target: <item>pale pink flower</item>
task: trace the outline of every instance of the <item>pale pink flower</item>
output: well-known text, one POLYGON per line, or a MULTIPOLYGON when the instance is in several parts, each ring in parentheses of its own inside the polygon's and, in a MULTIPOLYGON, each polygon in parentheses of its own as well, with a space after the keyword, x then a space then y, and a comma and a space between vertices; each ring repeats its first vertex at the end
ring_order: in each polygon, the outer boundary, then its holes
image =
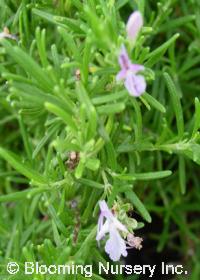
POLYGON ((122 45, 118 60, 121 67, 121 69, 117 75, 116 78, 117 81, 122 80, 124 80, 124 84, 130 95, 137 97, 138 96, 145 92, 146 88, 146 82, 143 75, 137 74, 144 69, 144 65, 134 64, 132 63, 129 58, 125 47, 126 46, 122 45))
POLYGON ((125 240, 121 237, 120 232, 128 233, 128 231, 126 227, 116 218, 108 207, 105 201, 105 200, 99 202, 101 212, 99 218, 98 223, 98 227, 96 239, 98 242, 103 238, 104 238, 107 233, 109 234, 109 238, 106 242, 105 248, 105 252, 109 255, 110 259, 114 261, 118 261, 122 255, 123 256, 126 257, 127 255, 126 244, 125 240))

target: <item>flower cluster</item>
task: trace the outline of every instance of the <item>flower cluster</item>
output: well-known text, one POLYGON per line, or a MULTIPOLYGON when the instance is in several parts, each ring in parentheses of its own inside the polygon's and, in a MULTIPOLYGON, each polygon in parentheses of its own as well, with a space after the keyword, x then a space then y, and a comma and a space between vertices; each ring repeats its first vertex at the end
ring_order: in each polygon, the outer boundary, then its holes
MULTIPOLYGON (((139 72, 144 70, 144 66, 142 65, 137 64, 133 64, 129 58, 127 51, 124 45, 122 45, 118 60, 121 68, 120 72, 117 74, 116 79, 117 81, 122 80, 124 81, 124 84, 130 95, 133 96, 137 97, 144 93, 146 89, 146 82, 143 75, 139 74, 139 72)), ((131 41, 135 41, 141 28, 143 25, 143 21, 142 16, 140 12, 136 11, 129 17, 126 28, 127 34, 128 39, 131 41)))
POLYGON ((98 227, 96 239, 98 242, 105 237, 108 232, 109 236, 109 237, 105 245, 105 252, 109 255, 110 259, 114 261, 118 261, 121 256, 127 257, 127 249, 132 248, 141 249, 141 245, 142 239, 138 237, 135 237, 134 234, 128 232, 126 226, 121 223, 115 216, 108 207, 105 201, 105 200, 99 202, 100 208, 100 214, 98 222, 98 227), (127 236, 127 242, 125 239, 127 236))

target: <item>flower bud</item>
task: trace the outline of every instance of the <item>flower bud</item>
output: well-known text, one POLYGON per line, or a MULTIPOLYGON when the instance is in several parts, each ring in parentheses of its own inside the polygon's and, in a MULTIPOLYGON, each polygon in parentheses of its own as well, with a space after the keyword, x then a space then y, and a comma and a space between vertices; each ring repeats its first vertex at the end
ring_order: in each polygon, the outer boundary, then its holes
POLYGON ((143 19, 142 14, 138 11, 134 12, 129 16, 129 18, 126 27, 127 35, 129 39, 129 40, 134 41, 136 38, 139 32, 143 25, 143 19))

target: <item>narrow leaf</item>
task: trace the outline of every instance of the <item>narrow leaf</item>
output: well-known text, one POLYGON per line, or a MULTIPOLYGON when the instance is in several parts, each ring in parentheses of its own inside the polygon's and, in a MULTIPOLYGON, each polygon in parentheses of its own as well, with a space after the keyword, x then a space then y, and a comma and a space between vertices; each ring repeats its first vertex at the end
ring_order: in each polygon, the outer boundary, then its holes
POLYGON ((127 198, 128 199, 129 199, 141 215, 147 222, 151 223, 151 217, 146 208, 144 205, 133 191, 129 191, 125 194, 127 198))
POLYGON ((38 183, 42 183, 43 184, 48 182, 47 178, 46 178, 38 173, 38 172, 34 170, 29 167, 19 159, 17 155, 1 147, 0 148, 0 156, 6 161, 15 169, 26 177, 38 183))
POLYGON ((176 118, 176 121, 178 133, 179 138, 182 138, 184 134, 184 124, 183 113, 179 95, 175 85, 172 79, 169 75, 169 74, 165 72, 164 75, 165 81, 167 85, 167 87, 169 91, 172 102, 172 103, 176 118))

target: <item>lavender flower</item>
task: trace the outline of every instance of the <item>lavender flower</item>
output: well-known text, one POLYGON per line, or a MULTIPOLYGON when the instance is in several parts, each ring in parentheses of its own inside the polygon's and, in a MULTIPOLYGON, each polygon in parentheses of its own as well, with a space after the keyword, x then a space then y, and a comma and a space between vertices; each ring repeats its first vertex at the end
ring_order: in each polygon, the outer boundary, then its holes
POLYGON ((126 243, 124 239, 120 235, 119 231, 126 233, 128 233, 127 229, 126 228, 113 214, 108 207, 105 201, 104 200, 99 202, 101 212, 99 218, 98 225, 98 229, 96 239, 98 241, 105 237, 106 233, 109 233, 109 238, 106 242, 105 249, 106 253, 109 255, 110 259, 114 261, 118 261, 120 259, 121 255, 125 257, 127 256, 126 243), (106 221, 104 223, 104 219, 105 217, 106 221))
POLYGON ((144 78, 145 77, 137 73, 139 72, 143 70, 144 70, 144 66, 137 64, 132 64, 128 56, 126 49, 124 45, 122 45, 121 51, 119 57, 119 63, 121 67, 121 71, 117 74, 116 79, 117 81, 122 80, 124 80, 124 84, 130 95, 135 97, 139 96, 146 91, 146 83, 144 78))
POLYGON ((127 22, 126 29, 129 40, 134 41, 136 39, 139 32, 143 25, 143 19, 141 13, 138 11, 136 11, 131 14, 127 22))

